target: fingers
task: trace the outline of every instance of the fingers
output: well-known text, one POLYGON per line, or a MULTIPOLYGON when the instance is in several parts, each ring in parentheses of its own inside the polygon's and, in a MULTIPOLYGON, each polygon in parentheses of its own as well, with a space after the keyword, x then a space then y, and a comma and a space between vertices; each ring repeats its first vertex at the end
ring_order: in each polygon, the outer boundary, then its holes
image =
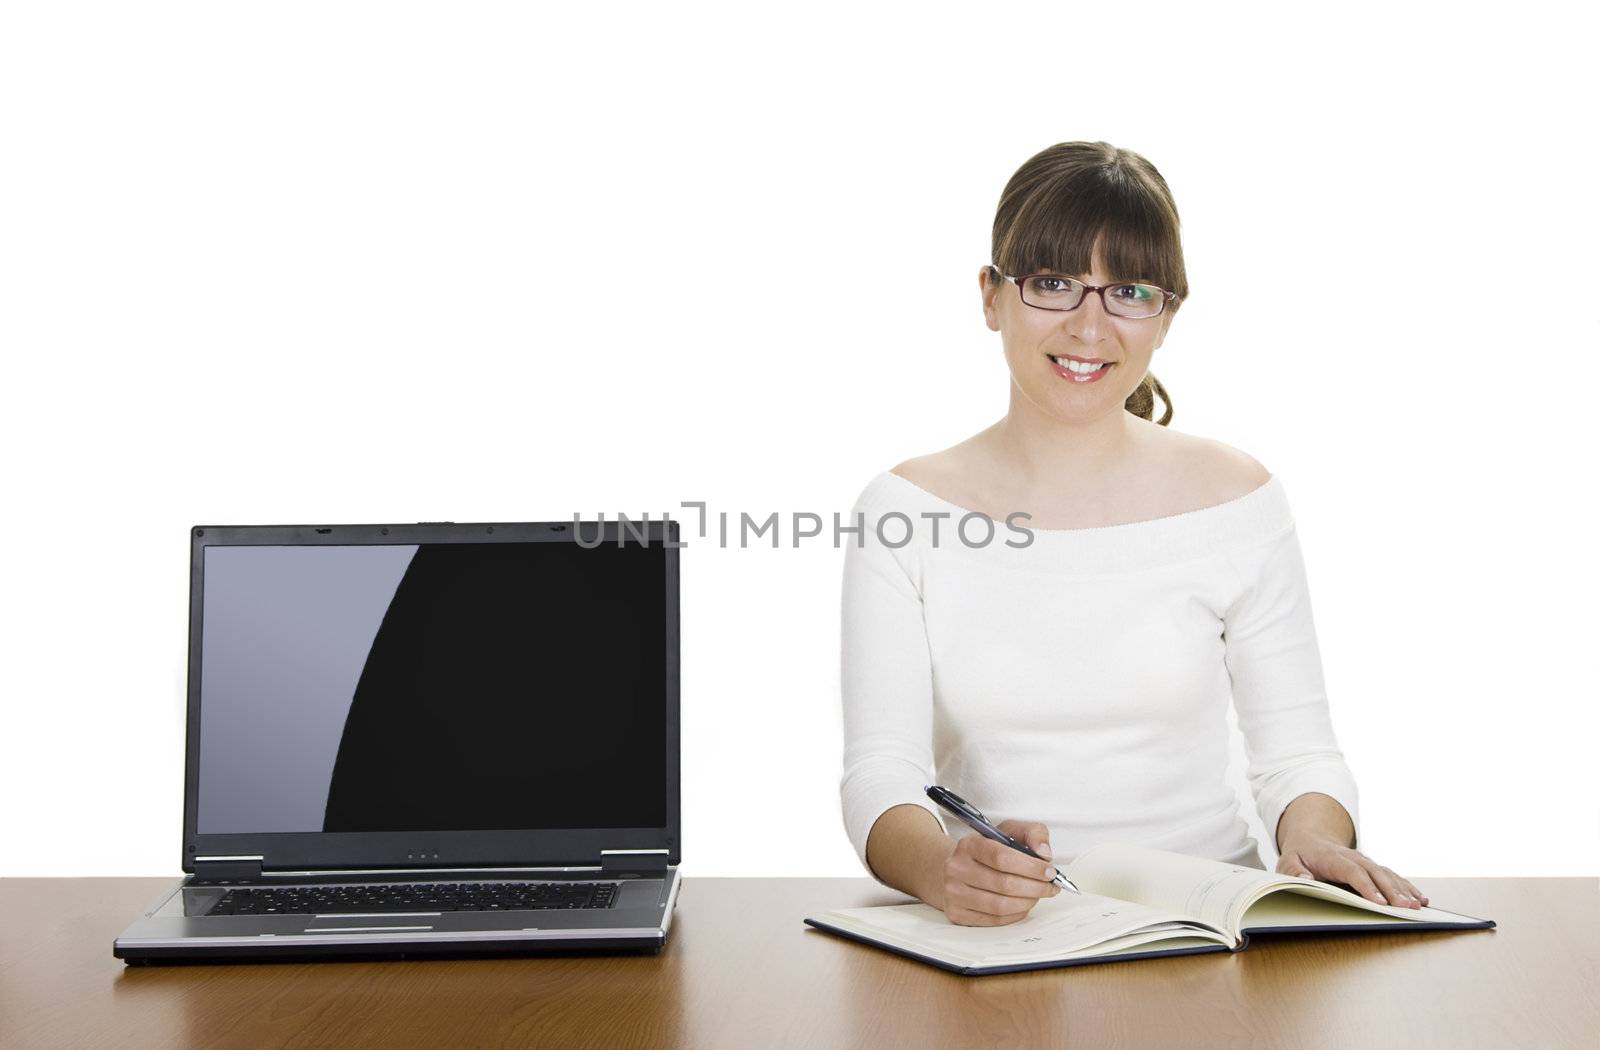
POLYGON ((1390 896, 1392 901, 1398 898, 1398 903, 1402 906, 1416 908, 1423 907, 1422 895, 1406 880, 1402 878, 1391 869, 1380 865, 1379 868, 1386 881, 1380 881, 1380 887, 1390 896))
POLYGON ((1316 878, 1308 867, 1302 862, 1297 853, 1280 856, 1277 866, 1277 871, 1282 874, 1311 878, 1316 878))
MULTIPOLYGON (((963 925, 1001 925, 1025 919, 1039 899, 1057 896, 1062 890, 1054 883, 1055 865, 979 835, 962 836, 946 863, 945 912, 951 922, 963 925)), ((1003 832, 1042 855, 1048 856, 1048 828, 1039 822, 1003 821, 996 825, 1003 832)))
POLYGON ((973 911, 992 916, 1020 918, 1031 910, 1037 899, 1011 896, 991 891, 987 889, 969 884, 963 888, 964 892, 958 893, 958 904, 973 911))
POLYGON ((1389 904, 1404 907, 1419 907, 1420 903, 1407 894, 1400 884, 1400 879, 1392 870, 1369 861, 1366 866, 1370 875, 1389 904))
MULTIPOLYGON (((964 851, 959 845, 946 865, 949 875, 963 884, 1007 896, 1021 896, 1032 901, 1061 892, 1061 888, 1041 875, 1032 874, 1037 868, 1054 873, 1054 869, 1005 845, 985 839, 979 839, 964 851), (1027 871, 1002 868, 1002 864, 1013 863, 1007 853, 1026 862, 1027 871)), ((968 836, 962 844, 977 836, 968 836)))
MULTIPOLYGON (((1039 898, 1031 896, 1017 896, 1001 893, 964 881, 964 876, 952 874, 945 886, 945 913, 951 922, 964 925, 997 925, 1020 921, 1030 913, 1039 898)), ((1052 890, 1059 892, 1057 887, 1051 886, 1052 890)))
POLYGON ((1055 866, 1048 862, 1030 857, 1012 848, 985 838, 972 849, 972 858, 994 871, 1006 873, 1045 883, 1053 879, 1056 871, 1055 866))
POLYGON ((1407 880, 1402 879, 1401 881, 1407 892, 1423 906, 1428 905, 1428 899, 1414 884, 1407 880))
POLYGON ((1049 840, 1049 828, 1041 822, 1029 822, 1022 829, 1022 840, 1036 853, 1048 861, 1053 859, 1053 855, 1049 840))
POLYGON ((1391 869, 1382 866, 1382 871, 1391 879, 1398 892, 1403 898, 1402 903, 1408 906, 1420 908, 1427 903, 1427 898, 1408 880, 1401 877, 1391 869))
POLYGON ((947 885, 944 911, 951 922, 964 925, 1000 925, 1019 921, 1028 916, 1037 902, 1037 898, 1004 895, 967 884, 953 883, 947 885))
POLYGON ((1351 857, 1343 862, 1344 881, 1354 890, 1375 903, 1414 908, 1421 907, 1424 902, 1420 894, 1412 894, 1402 887, 1402 880, 1391 870, 1357 853, 1357 859, 1351 857))
MULTIPOLYGON (((1372 861, 1358 852, 1354 857, 1383 898, 1379 902, 1401 907, 1418 908, 1423 907, 1424 897, 1411 884, 1397 875, 1392 869, 1372 861)), ((1363 894, 1371 898, 1371 894, 1362 889, 1363 894)))
POLYGON ((1376 890, 1380 903, 1390 904, 1397 903, 1400 895, 1397 889, 1384 873, 1380 866, 1361 857, 1357 862, 1366 874, 1376 890))
POLYGON ((1307 876, 1331 882, 1341 882, 1355 892, 1376 903, 1400 907, 1421 908, 1429 901, 1415 886, 1387 867, 1376 863, 1359 851, 1346 847, 1333 847, 1290 851, 1280 855, 1277 870, 1284 874, 1307 876))
POLYGON ((1023 913, 1011 916, 998 916, 974 911, 948 903, 945 910, 946 918, 953 924, 969 926, 994 926, 1005 925, 1020 921, 1028 913, 1023 913))
POLYGON ((1024 876, 1000 872, 989 872, 983 881, 975 884, 996 893, 1010 897, 1038 899, 1053 896, 1060 892, 1060 887, 1053 882, 1035 879, 1024 876))
POLYGON ((1355 892, 1368 899, 1381 904, 1388 903, 1365 867, 1353 858, 1346 857, 1337 862, 1337 877, 1355 892))
POLYGON ((1047 881, 1054 876, 1054 866, 1051 862, 1048 827, 1044 823, 1006 820, 995 825, 999 830, 1026 844, 1044 859, 1040 860, 991 839, 981 839, 981 848, 976 854, 981 861, 996 869, 1047 881))

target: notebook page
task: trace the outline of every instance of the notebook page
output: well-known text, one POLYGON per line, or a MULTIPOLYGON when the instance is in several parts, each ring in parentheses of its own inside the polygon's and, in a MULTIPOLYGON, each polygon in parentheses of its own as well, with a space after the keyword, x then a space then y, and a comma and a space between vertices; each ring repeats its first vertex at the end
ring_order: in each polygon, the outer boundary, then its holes
POLYGON ((1188 932, 1144 933, 1131 933, 1066 956, 987 956, 978 964, 987 967, 1002 967, 1030 962, 1053 962, 1070 959, 1113 959, 1136 952, 1157 951, 1172 951, 1179 948, 1226 948, 1226 941, 1213 935, 1197 936, 1192 929, 1188 932))
POLYGON ((1082 958, 1109 958, 1130 953, 1204 947, 1228 947, 1226 939, 1213 934, 1199 935, 1191 928, 1178 927, 1134 933, 1065 955, 1033 952, 1018 954, 1001 954, 987 955, 972 965, 987 966, 999 966, 1051 961, 1063 961, 1082 958))
POLYGON ((1441 909, 1426 906, 1416 909, 1387 905, 1379 905, 1334 886, 1319 883, 1285 888, 1271 893, 1248 907, 1241 920, 1242 929, 1265 929, 1312 925, 1358 925, 1391 923, 1398 919, 1422 922, 1472 922, 1480 920, 1441 909))
POLYGON ((1193 917, 1221 930, 1233 931, 1251 903, 1274 886, 1310 881, 1222 862, 1122 843, 1107 843, 1084 852, 1064 869, 1067 877, 1086 892, 1138 901, 1157 909, 1193 917))
MULTIPOLYGON (((1024 920, 1001 926, 967 926, 951 923, 943 912, 924 903, 834 910, 817 917, 846 929, 914 950, 976 965, 994 955, 1063 958, 1133 933, 1152 932, 1156 940, 1177 930, 1191 936, 1195 933, 1181 915, 1166 913, 1145 906, 1086 893, 1063 892, 1055 897, 1041 900, 1024 920)), ((1229 943, 1218 934, 1216 943, 1229 943)))

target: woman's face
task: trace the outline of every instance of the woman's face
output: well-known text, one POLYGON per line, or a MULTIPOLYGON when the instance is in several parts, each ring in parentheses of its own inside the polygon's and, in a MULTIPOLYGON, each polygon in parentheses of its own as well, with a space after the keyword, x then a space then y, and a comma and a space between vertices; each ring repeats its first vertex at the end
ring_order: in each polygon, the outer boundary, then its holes
MULTIPOLYGON (((1069 311, 1042 310, 1023 303, 1016 283, 1005 279, 997 286, 988 284, 987 267, 980 276, 985 318, 989 328, 1000 333, 1014 388, 1046 414, 1065 421, 1078 421, 1121 410, 1148 371, 1154 351, 1161 345, 1175 312, 1170 306, 1155 318, 1131 319, 1107 314, 1100 294, 1088 293, 1078 307, 1069 311), (1065 364, 1066 359, 1112 362, 1093 377, 1077 379, 1065 364)), ((1094 286, 1104 286, 1130 277, 1106 272, 1097 244, 1093 257, 1094 271, 1067 275, 1094 286)))

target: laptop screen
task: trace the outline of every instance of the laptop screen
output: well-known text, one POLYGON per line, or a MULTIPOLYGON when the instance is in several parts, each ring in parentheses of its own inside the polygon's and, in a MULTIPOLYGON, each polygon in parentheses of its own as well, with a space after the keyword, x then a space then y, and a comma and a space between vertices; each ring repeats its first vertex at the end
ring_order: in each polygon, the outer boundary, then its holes
POLYGON ((196 830, 201 834, 296 832, 451 831, 663 827, 667 822, 667 685, 666 548, 660 543, 604 543, 591 548, 565 541, 370 545, 209 546, 204 549, 196 830))

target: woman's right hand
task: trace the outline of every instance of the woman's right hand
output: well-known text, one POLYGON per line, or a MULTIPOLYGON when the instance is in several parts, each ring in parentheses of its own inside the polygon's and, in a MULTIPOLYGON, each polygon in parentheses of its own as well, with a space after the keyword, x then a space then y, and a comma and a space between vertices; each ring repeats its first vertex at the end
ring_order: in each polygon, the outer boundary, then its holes
POLYGON ((1046 860, 1040 860, 974 832, 960 838, 944 865, 944 912, 951 923, 972 926, 993 926, 1014 923, 1027 916, 1039 899, 1057 895, 1062 889, 1049 880, 1056 874, 1051 858, 1048 827, 1040 822, 1003 820, 995 827, 1027 845, 1046 860))

